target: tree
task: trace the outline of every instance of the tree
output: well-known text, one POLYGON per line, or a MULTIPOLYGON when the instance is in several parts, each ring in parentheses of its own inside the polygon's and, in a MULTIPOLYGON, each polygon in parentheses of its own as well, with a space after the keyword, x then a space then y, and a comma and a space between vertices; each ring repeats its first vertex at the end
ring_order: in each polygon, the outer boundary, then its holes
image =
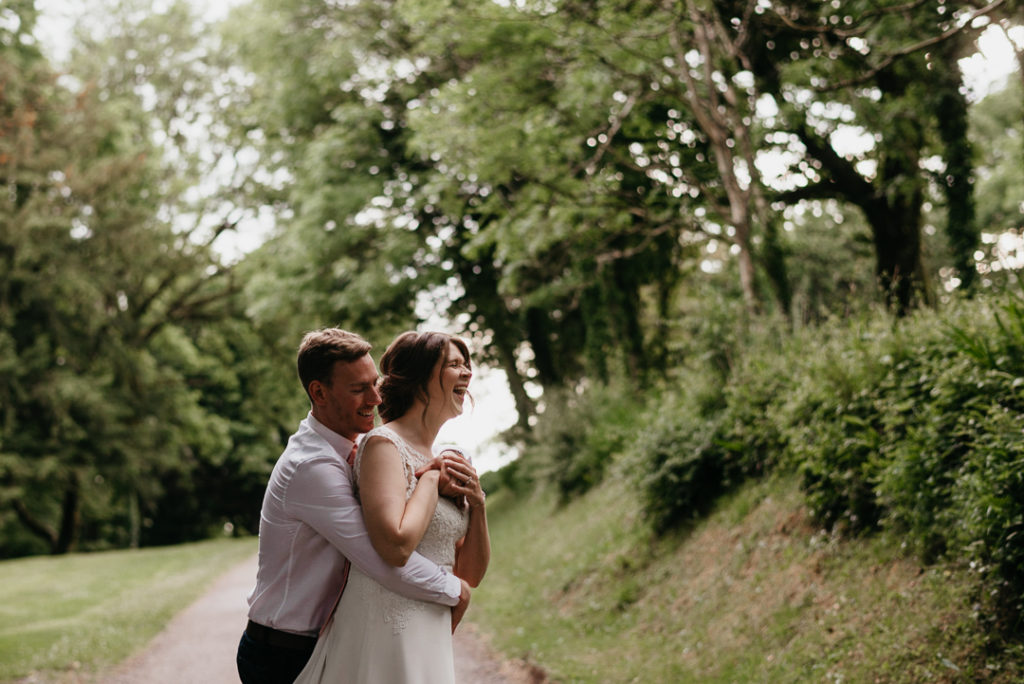
POLYGON ((979 224, 983 241, 991 251, 990 257, 976 266, 987 283, 996 278, 1001 270, 1003 277, 1013 274, 1014 243, 1024 232, 1024 213, 1022 209, 1020 188, 1024 186, 1024 165, 1020 164, 1024 156, 1024 125, 1022 89, 1020 80, 1011 79, 1005 89, 989 95, 971 108, 971 131, 978 175, 976 187, 979 224))
MULTIPOLYGON (((134 545, 145 542, 146 519, 158 518, 167 483, 181 473, 198 473, 201 465, 224 462, 237 441, 266 442, 265 434, 253 440, 249 426, 232 421, 212 399, 211 384, 223 392, 232 380, 218 360, 234 366, 239 360, 219 353, 216 330, 235 335, 246 323, 237 305, 231 271, 215 259, 208 244, 196 242, 166 217, 177 215, 176 193, 182 186, 151 136, 153 123, 139 95, 145 84, 133 82, 138 91, 83 58, 77 80, 59 79, 29 39, 19 34, 4 43, 5 109, 2 126, 18 135, 5 138, 5 182, 11 192, 5 194, 0 332, 7 358, 0 381, 4 399, 3 431, 0 435, 2 496, 19 522, 56 554, 72 549, 83 531, 89 545, 134 545), (220 372, 221 382, 201 384, 220 372)), ((133 59, 131 52, 115 53, 97 63, 118 68, 133 59)), ((5 554, 37 550, 24 537, 5 554)), ((195 532, 163 529, 161 539, 179 539, 195 532)), ((237 395, 231 400, 241 407, 253 398, 237 395)), ((32 30, 24 20, 18 30, 32 30)))
MULTIPOLYGON (((410 27, 394 3, 354 3, 341 9, 315 2, 259 2, 246 10, 253 33, 235 35, 239 59, 253 71, 254 91, 271 93, 240 116, 239 129, 259 142, 263 163, 290 179, 283 204, 292 217, 263 249, 277 275, 264 279, 267 297, 260 297, 262 310, 297 329, 296 313, 307 327, 310 319, 350 327, 377 341, 386 340, 415 321, 418 292, 432 297, 460 285, 483 305, 476 313, 487 317, 487 329, 505 331, 515 316, 505 307, 489 305, 499 293, 488 291, 485 277, 458 283, 457 273, 474 273, 475 265, 453 255, 445 245, 455 239, 452 227, 462 225, 461 215, 447 216, 431 190, 434 163, 409 152, 408 114, 432 88, 458 73, 458 62, 433 53, 429 69, 410 48, 410 27), (281 282, 296 298, 281 300, 281 282)), ((502 364, 519 401, 523 422, 532 411, 517 364, 517 336, 500 333, 486 349, 495 351, 488 359, 502 364)))
MULTIPOLYGON (((921 257, 921 216, 930 178, 924 169, 926 157, 933 154, 944 162, 938 184, 944 189, 948 212, 947 231, 956 266, 964 282, 971 282, 972 256, 977 239, 971 191, 970 151, 966 125, 966 102, 960 88, 962 78, 954 63, 962 53, 971 24, 969 10, 949 11, 944 3, 920 2, 908 5, 897 3, 833 6, 790 3, 748 15, 754 40, 749 43, 750 63, 763 91, 774 96, 780 110, 773 127, 794 137, 804 151, 797 174, 802 186, 778 195, 785 203, 810 198, 836 198, 860 208, 871 228, 876 260, 875 272, 886 302, 898 315, 932 298, 931 285, 921 257), (844 132, 874 139, 860 150, 848 151, 841 146, 844 132)), ((738 6, 730 9, 738 17, 738 6)))
POLYGON ((546 386, 590 376, 599 379, 621 374, 642 388, 649 370, 665 362, 663 325, 646 326, 648 315, 667 304, 683 258, 682 232, 693 227, 692 215, 679 212, 678 185, 659 180, 654 169, 645 169, 635 156, 665 128, 666 107, 648 95, 642 77, 617 68, 608 56, 597 51, 585 25, 572 18, 489 6, 468 12, 443 3, 420 13, 417 28, 426 53, 452 54, 469 69, 427 96, 412 114, 413 145, 423 158, 439 159, 435 185, 471 211, 460 249, 463 256, 492 258, 498 285, 529 343, 537 376, 546 386))

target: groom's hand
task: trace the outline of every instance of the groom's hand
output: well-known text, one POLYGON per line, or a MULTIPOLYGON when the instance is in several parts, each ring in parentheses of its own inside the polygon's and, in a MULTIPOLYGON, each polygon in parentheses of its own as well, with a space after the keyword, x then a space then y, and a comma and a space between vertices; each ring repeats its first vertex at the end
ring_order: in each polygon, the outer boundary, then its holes
POLYGON ((447 451, 442 453, 442 455, 436 456, 415 472, 415 477, 418 479, 431 470, 438 470, 440 474, 438 485, 438 491, 441 496, 453 496, 449 491, 451 487, 451 478, 446 466, 445 458, 444 454, 452 454, 455 452, 447 451))
POLYGON ((460 579, 461 585, 461 592, 458 604, 452 608, 452 632, 454 633, 456 628, 461 621, 469 605, 471 593, 470 585, 464 580, 460 579))
POLYGON ((443 457, 439 456, 435 456, 423 466, 416 470, 414 474, 417 479, 421 478, 424 474, 432 470, 438 470, 441 474, 442 478, 446 479, 447 474, 445 470, 443 457))

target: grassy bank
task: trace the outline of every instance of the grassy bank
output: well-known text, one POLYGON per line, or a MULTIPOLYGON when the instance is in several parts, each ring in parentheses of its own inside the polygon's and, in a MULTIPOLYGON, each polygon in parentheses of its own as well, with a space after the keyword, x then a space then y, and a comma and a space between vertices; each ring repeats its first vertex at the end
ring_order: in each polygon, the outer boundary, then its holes
POLYGON ((170 618, 204 591, 217 576, 256 551, 255 539, 239 540, 220 540, 170 547, 50 557, 36 557, 0 562, 0 681, 12 681, 34 672, 98 669, 119 662, 144 645, 165 626, 170 618))
POLYGON ((624 472, 612 472, 603 485, 562 507, 547 493, 514 498, 506 489, 489 498, 494 552, 489 576, 475 595, 470 616, 506 654, 533 662, 561 682, 1021 682, 1024 664, 1006 655, 985 654, 983 633, 971 599, 972 577, 963 569, 944 564, 925 565, 894 552, 900 544, 880 537, 840 542, 811 525, 796 478, 770 479, 749 484, 721 501, 707 518, 686 530, 654 542, 639 522, 640 504, 624 472))

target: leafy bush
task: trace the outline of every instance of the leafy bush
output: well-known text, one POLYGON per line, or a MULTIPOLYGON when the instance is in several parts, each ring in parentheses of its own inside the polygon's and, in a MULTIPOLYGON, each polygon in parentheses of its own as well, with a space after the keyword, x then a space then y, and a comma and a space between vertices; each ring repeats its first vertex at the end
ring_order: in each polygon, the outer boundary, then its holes
POLYGON ((1024 614, 1024 373, 1024 303, 1014 300, 993 308, 982 299, 941 312, 927 311, 896 322, 884 315, 841 321, 783 336, 772 330, 748 330, 746 347, 731 356, 727 367, 714 364, 679 370, 682 378, 661 396, 650 395, 643 409, 631 396, 607 387, 549 396, 534 450, 542 456, 564 501, 600 482, 615 454, 628 450, 640 491, 644 517, 656 532, 663 533, 707 512, 717 498, 744 480, 780 468, 800 472, 809 510, 822 526, 841 533, 858 534, 884 530, 927 562, 943 558, 963 561, 979 572, 980 588, 1000 626, 1012 628, 1024 614))
POLYGON ((1024 529, 1024 469, 1021 425, 1024 414, 1024 309, 1014 300, 993 311, 982 302, 941 314, 925 313, 892 329, 819 346, 820 354, 792 359, 799 367, 800 389, 783 414, 782 429, 788 436, 788 460, 802 472, 808 502, 816 518, 827 527, 856 532, 885 528, 928 562, 943 556, 968 562, 981 573, 1004 628, 1024 616, 1024 548, 1018 537, 1024 529))
POLYGON ((762 475, 773 465, 782 448, 783 436, 771 418, 771 409, 787 386, 785 376, 750 365, 738 367, 726 387, 717 387, 717 375, 689 374, 677 395, 651 402, 652 419, 642 430, 636 449, 641 464, 639 481, 645 517, 656 531, 663 532, 706 512, 717 497, 749 477, 762 475))
POLYGON ((488 495, 504 490, 510 491, 514 495, 522 495, 533 485, 533 480, 529 477, 528 470, 522 458, 509 463, 497 470, 483 473, 480 477, 481 486, 488 495))
POLYGON ((830 337, 826 329, 817 338, 808 335, 792 351, 788 359, 792 369, 793 387, 787 405, 776 416, 788 438, 785 461, 801 474, 808 505, 814 517, 824 526, 854 533, 875 529, 881 515, 874 486, 879 468, 878 456, 884 428, 879 419, 874 389, 884 384, 891 370, 891 358, 870 349, 878 331, 865 330, 855 335, 856 343, 850 344, 850 338, 830 337), (815 345, 817 353, 809 354, 803 351, 808 345, 815 345))
POLYGON ((734 371, 723 391, 723 406, 718 417, 718 440, 732 455, 737 470, 742 477, 761 476, 776 467, 789 439, 781 428, 777 414, 778 408, 792 391, 792 378, 783 357, 778 352, 745 359, 734 371))
POLYGON ((1024 613, 1024 445, 1021 409, 1011 410, 1005 408, 994 408, 979 422, 970 457, 963 466, 953 496, 952 518, 956 520, 956 550, 992 585, 996 618, 1002 627, 1015 629, 1020 634, 1020 621, 1024 613))
POLYGON ((656 532, 663 533, 705 513, 726 488, 728 467, 725 454, 715 439, 717 425, 711 421, 695 417, 685 409, 675 411, 664 411, 645 429, 636 446, 644 466, 639 471, 643 514, 656 532))
POLYGON ((582 494, 601 482, 614 455, 620 453, 627 441, 635 434, 642 411, 637 411, 640 404, 635 395, 615 384, 590 387, 585 393, 572 389, 550 390, 545 393, 545 409, 539 418, 534 434, 534 441, 526 447, 530 460, 539 464, 544 477, 554 482, 563 502, 582 494))
POLYGON ((943 557, 970 563, 979 573, 1004 628, 1024 616, 1024 525, 1024 303, 1014 300, 993 308, 980 300, 939 313, 927 311, 894 324, 887 316, 840 322, 793 334, 781 343, 752 331, 744 354, 733 358, 722 385, 721 367, 687 377, 674 400, 651 404, 652 417, 637 445, 639 479, 645 516, 655 530, 662 533, 703 513, 734 484, 781 467, 800 472, 811 515, 824 527, 851 535, 885 529, 928 563, 943 557))

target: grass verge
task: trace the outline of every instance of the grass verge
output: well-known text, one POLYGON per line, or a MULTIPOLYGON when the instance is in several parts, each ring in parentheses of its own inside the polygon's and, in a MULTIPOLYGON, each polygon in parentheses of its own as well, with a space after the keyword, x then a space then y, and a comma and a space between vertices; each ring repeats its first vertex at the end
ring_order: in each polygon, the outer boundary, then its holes
POLYGON ((12 681, 36 672, 55 672, 73 669, 94 670, 120 662, 144 645, 164 627, 170 618, 200 595, 221 574, 256 551, 256 539, 231 540, 225 539, 177 546, 50 557, 34 557, 0 562, 0 681, 12 681))
POLYGON ((907 682, 1024 682, 1024 664, 1010 653, 989 654, 972 597, 975 586, 968 571, 948 565, 924 566, 897 553, 898 544, 878 537, 849 541, 836 541, 810 525, 795 478, 758 481, 723 499, 711 515, 674 537, 655 541, 638 523, 639 502, 621 474, 568 505, 559 506, 552 493, 516 500, 499 491, 488 500, 494 551, 487 578, 474 596, 470 617, 500 651, 542 667, 558 682, 907 682))

